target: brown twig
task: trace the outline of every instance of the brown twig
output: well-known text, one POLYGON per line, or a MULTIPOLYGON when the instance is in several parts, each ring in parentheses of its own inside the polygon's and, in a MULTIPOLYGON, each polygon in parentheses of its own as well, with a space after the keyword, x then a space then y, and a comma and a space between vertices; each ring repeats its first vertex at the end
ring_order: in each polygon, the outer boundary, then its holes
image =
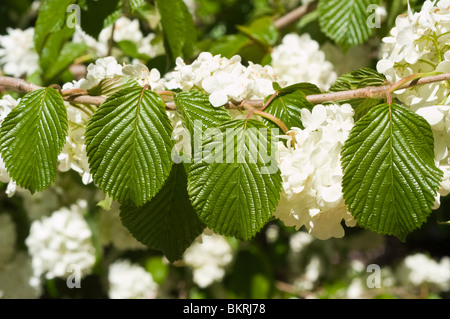
MULTIPOLYGON (((376 87, 368 87, 359 89, 344 91, 310 95, 306 96, 307 100, 314 104, 360 98, 385 98, 395 84, 390 83, 385 85, 376 87)), ((42 88, 42 87, 28 82, 22 79, 4 76, 0 76, 0 85, 8 89, 27 93, 42 88)), ((436 82, 446 81, 450 81, 450 73, 443 73, 437 75, 427 76, 404 83, 399 86, 394 89, 399 90, 436 82)), ((105 96, 99 96, 79 95, 77 96, 65 96, 64 99, 70 102, 86 104, 90 104, 98 106, 102 104, 106 98, 105 96)), ((263 98, 256 100, 230 101, 225 105, 226 108, 243 110, 249 107, 260 109, 264 102, 263 98)), ((172 101, 167 101, 165 107, 169 110, 175 110, 177 105, 172 101)))
POLYGON ((315 8, 315 4, 311 5, 307 4, 300 6, 277 19, 274 22, 275 27, 279 30, 284 28, 297 21, 307 13, 314 9, 315 8))

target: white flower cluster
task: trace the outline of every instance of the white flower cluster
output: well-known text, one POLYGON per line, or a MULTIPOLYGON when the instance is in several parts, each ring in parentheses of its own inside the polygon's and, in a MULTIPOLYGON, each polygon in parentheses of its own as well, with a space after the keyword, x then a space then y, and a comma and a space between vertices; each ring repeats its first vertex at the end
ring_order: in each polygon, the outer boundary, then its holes
POLYGON ((87 123, 89 119, 88 115, 77 108, 67 103, 67 112, 69 124, 68 135, 66 138, 66 142, 61 152, 58 157, 58 168, 61 172, 65 172, 71 169, 79 173, 82 178, 82 182, 86 185, 92 182, 92 176, 90 172, 87 155, 86 148, 84 141, 84 136, 87 123))
POLYGON ((161 91, 165 90, 164 84, 163 86, 164 81, 161 77, 160 72, 154 68, 150 70, 144 65, 140 63, 134 63, 131 65, 125 65, 122 69, 123 75, 130 77, 134 79, 142 86, 148 84, 153 91, 161 91))
POLYGON ((154 282, 152 275, 139 265, 131 263, 129 260, 117 260, 109 266, 108 277, 109 287, 108 294, 111 299, 155 299, 158 293, 158 284, 154 282))
MULTIPOLYGON (((377 66, 377 70, 385 75, 388 80, 394 82, 413 74, 437 71, 442 72, 450 72, 450 53, 447 48, 450 40, 450 0, 431 1, 426 0, 420 12, 413 13, 410 9, 407 15, 402 15, 396 18, 396 26, 390 31, 390 36, 383 38, 382 57, 377 66)), ((440 187, 439 194, 445 196, 450 193, 450 101, 449 97, 450 93, 447 82, 437 82, 405 90, 398 90, 394 96, 407 105, 411 110, 424 117, 430 124, 433 132, 435 145, 435 159, 438 166, 444 173, 444 177, 440 187)))
POLYGON ((307 82, 315 84, 322 90, 328 90, 332 83, 336 80, 337 76, 334 70, 333 64, 326 60, 325 53, 320 48, 318 42, 311 38, 308 33, 300 35, 293 33, 289 33, 282 38, 282 43, 275 47, 271 54, 272 62, 271 64, 279 79, 288 82, 285 84, 289 85, 301 82, 307 82))
POLYGON ((92 242, 92 233, 83 215, 86 209, 87 202, 83 200, 79 200, 76 204, 71 205, 69 208, 64 207, 54 212, 50 217, 44 216, 40 220, 36 220, 31 224, 29 236, 26 239, 26 243, 29 253, 32 258, 32 265, 35 278, 39 278, 43 275, 49 279, 57 277, 66 277, 72 273, 67 271, 68 266, 75 265, 80 269, 82 275, 89 274, 95 262, 95 249, 92 242))
POLYGON ((201 242, 196 241, 185 251, 183 259, 186 264, 193 269, 193 280, 199 287, 204 288, 216 281, 220 281, 225 276, 225 267, 232 261, 233 257, 232 248, 224 237, 214 234, 211 235, 201 234, 201 242))
POLYGON ((426 284, 431 290, 444 291, 450 291, 450 256, 442 257, 439 262, 424 254, 420 253, 415 253, 417 254, 410 255, 405 258, 398 270, 400 279, 404 284, 419 287, 426 284))
POLYGON ((126 76, 136 80, 141 86, 149 84, 153 91, 161 91, 165 89, 163 85, 164 81, 157 69, 153 69, 149 70, 146 66, 138 62, 127 65, 121 65, 117 62, 116 58, 112 56, 100 58, 95 61, 95 63, 88 64, 86 77, 76 81, 65 83, 62 88, 63 90, 76 89, 80 89, 87 90, 92 88, 99 84, 103 79, 110 79, 119 76, 126 76))
POLYGON ((283 182, 283 191, 275 215, 288 226, 295 226, 297 230, 304 225, 310 234, 320 239, 327 239, 331 237, 341 237, 345 234, 340 222, 344 219, 347 226, 354 226, 356 222, 348 211, 343 199, 341 184, 342 178, 342 172, 340 162, 340 150, 353 126, 353 108, 348 104, 339 105, 335 104, 325 106, 320 104, 315 106, 311 112, 303 108, 301 116, 304 129, 292 128, 288 136, 287 147, 283 142, 279 142, 279 165, 283 182), (292 136, 295 136, 295 145, 291 146, 292 136))
POLYGON ((4 73, 16 77, 27 76, 32 74, 39 69, 38 61, 39 57, 35 50, 33 36, 34 38, 34 28, 29 28, 25 30, 8 28, 7 31, 7 35, 0 35, 0 65, 4 73))
POLYGON ((209 95, 209 99, 212 105, 216 107, 222 106, 229 100, 258 99, 262 99, 274 92, 271 82, 276 82, 278 79, 272 67, 255 64, 249 61, 249 66, 245 67, 241 62, 241 57, 237 55, 229 59, 217 55, 213 56, 210 52, 203 52, 188 66, 181 58, 177 58, 175 70, 167 74, 165 86, 169 89, 180 89, 184 91, 195 89, 205 90, 209 95))
MULTIPOLYGON (((155 57, 164 53, 164 48, 161 40, 155 43, 155 33, 150 33, 145 37, 140 29, 139 20, 135 19, 131 20, 125 17, 121 17, 115 20, 113 38, 114 42, 127 41, 133 42, 136 45, 138 53, 146 55, 151 58, 155 57)), ((73 38, 73 43, 86 43, 94 52, 97 57, 104 57, 108 55, 108 49, 113 26, 111 25, 102 30, 99 35, 97 40, 87 34, 77 25, 73 38)), ((123 54, 116 47, 112 52, 113 56, 118 57, 123 54)))
POLYGON ((62 88, 63 90, 76 89, 80 89, 87 90, 92 88, 101 82, 101 80, 114 77, 123 75, 122 72, 122 65, 120 65, 114 57, 111 56, 97 59, 95 62, 88 65, 86 78, 64 84, 62 88))

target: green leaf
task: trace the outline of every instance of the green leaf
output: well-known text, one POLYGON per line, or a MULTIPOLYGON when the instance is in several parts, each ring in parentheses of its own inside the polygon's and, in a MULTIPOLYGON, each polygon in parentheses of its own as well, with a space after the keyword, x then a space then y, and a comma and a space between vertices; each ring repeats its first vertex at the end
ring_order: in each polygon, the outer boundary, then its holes
POLYGON ((306 95, 320 94, 321 90, 314 84, 306 82, 300 82, 277 90, 279 94, 283 95, 284 94, 292 93, 296 91, 301 91, 306 95))
POLYGON ((101 80, 99 84, 87 90, 88 95, 98 96, 103 95, 107 96, 112 94, 126 87, 130 87, 136 84, 136 81, 129 77, 121 76, 116 75, 110 78, 106 78, 101 80))
MULTIPOLYGON (((301 109, 306 108, 310 110, 315 106, 308 101, 302 87, 306 87, 305 91, 314 92, 313 94, 320 93, 320 90, 312 84, 306 83, 300 83, 281 89, 274 99, 264 111, 273 115, 279 119, 289 128, 295 127, 304 128, 301 119, 301 109), (318 91, 314 90, 317 88, 318 91)), ((278 128, 277 124, 274 123, 267 119, 263 118, 263 122, 270 127, 278 128)), ((267 97, 265 101, 266 101, 271 97, 267 97)))
POLYGON ((232 268, 229 270, 230 277, 227 283, 228 289, 234 294, 233 298, 252 299, 268 299, 273 298, 275 288, 274 267, 266 251, 262 251, 254 246, 253 249, 239 250, 233 262, 232 268))
POLYGON ((147 246, 148 248, 162 251, 167 258, 172 262, 181 258, 184 251, 188 248, 195 238, 201 234, 205 226, 198 218, 190 202, 187 190, 187 179, 185 170, 182 164, 174 164, 170 175, 165 184, 154 198, 142 207, 137 207, 133 205, 122 205, 120 216, 123 224, 135 238, 147 246))
POLYGON ((368 9, 371 4, 379 5, 381 0, 349 0, 345 1, 337 0, 321 0, 318 5, 319 17, 319 22, 321 29, 324 33, 338 44, 345 48, 347 48, 364 43, 373 33, 375 28, 370 27, 368 22, 372 13, 368 9))
POLYGON ((209 101, 209 97, 201 92, 196 90, 192 90, 187 92, 180 92, 175 96, 174 101, 186 127, 187 127, 192 137, 194 134, 195 121, 201 121, 202 132, 207 128, 216 127, 226 122, 231 120, 231 117, 225 108, 214 108, 209 101))
POLYGON ((106 100, 88 122, 85 137, 90 168, 95 183, 113 198, 122 203, 132 202, 138 206, 143 205, 158 193, 169 175, 172 166, 171 157, 171 150, 173 146, 171 139, 172 127, 165 111, 165 105, 159 95, 154 92, 144 89, 137 84, 130 87, 124 88, 110 96, 106 100))
POLYGON ((59 93, 54 88, 43 88, 27 94, 22 99, 18 106, 9 113, 2 124, 0 133, 1 153, 8 172, 12 179, 20 186, 29 190, 33 193, 37 191, 41 191, 48 187, 55 180, 58 161, 58 157, 65 143, 68 132, 68 124, 67 115, 63 100, 59 93))
POLYGON ((161 22, 166 42, 168 46, 172 61, 179 57, 184 57, 189 56, 193 53, 193 49, 197 31, 194 25, 192 17, 189 12, 187 7, 183 0, 156 0, 157 8, 161 17, 161 22))
POLYGON ((233 236, 239 239, 247 240, 253 237, 270 219, 279 199, 281 190, 281 178, 275 157, 275 136, 261 122, 254 120, 249 120, 245 126, 245 120, 232 120, 215 129, 209 129, 205 131, 202 146, 202 156, 195 158, 188 175, 188 191, 194 208, 202 221, 210 228, 223 235, 233 236))
POLYGON ((126 40, 122 40, 117 43, 117 46, 122 50, 124 55, 130 58, 134 59, 138 59, 143 61, 147 61, 151 59, 148 55, 144 54, 138 52, 138 48, 136 43, 132 41, 126 40))
POLYGON ((62 51, 67 44, 73 33, 73 29, 66 28, 53 32, 48 36, 47 40, 40 53, 39 60, 39 64, 42 70, 42 77, 47 83, 51 83, 52 78, 59 72, 64 70, 59 68, 57 61, 61 58, 64 59, 64 57, 61 57, 62 51))
POLYGON ((231 34, 220 38, 209 48, 209 52, 213 55, 217 55, 220 54, 221 56, 229 59, 235 55, 239 54, 240 50, 245 46, 251 43, 251 39, 243 34, 231 34))
POLYGON ((97 39, 101 31, 107 26, 109 21, 108 18, 116 12, 119 7, 119 0, 90 0, 86 2, 87 6, 83 10, 81 14, 81 27, 84 32, 93 37, 97 39))
POLYGON ((330 88, 330 92, 336 92, 341 91, 352 90, 365 87, 372 86, 379 86, 383 85, 386 81, 385 76, 379 73, 375 70, 371 68, 363 67, 352 72, 346 73, 340 76, 330 88))
POLYGON ((361 226, 377 233, 395 235, 403 241, 410 232, 423 224, 431 212, 443 173, 434 164, 434 141, 430 126, 424 119, 403 106, 395 104, 382 104, 373 108, 360 120, 356 123, 342 149, 343 187, 344 199, 350 211, 361 226))
POLYGON ((318 10, 314 10, 304 15, 298 22, 296 26, 297 28, 297 30, 301 30, 310 24, 310 23, 315 22, 319 19, 319 14, 318 10))
POLYGON ((44 73, 47 79, 52 79, 62 72, 66 70, 74 61, 76 59, 80 56, 85 53, 88 48, 86 44, 82 43, 78 43, 66 42, 63 47, 59 53, 56 60, 51 61, 53 62, 44 69, 48 70, 44 73))
POLYGON ((133 13, 137 11, 146 4, 145 0, 126 0, 124 4, 126 4, 130 9, 132 14, 133 13))
POLYGON ((272 17, 262 17, 255 20, 248 26, 238 25, 237 29, 244 34, 256 41, 264 45, 269 46, 274 46, 278 38, 278 31, 274 24, 272 17))
POLYGON ((44 0, 40 6, 35 26, 34 40, 36 51, 40 54, 45 44, 48 43, 48 37, 53 33, 61 30, 66 27, 67 8, 70 4, 74 4, 77 0, 44 0))

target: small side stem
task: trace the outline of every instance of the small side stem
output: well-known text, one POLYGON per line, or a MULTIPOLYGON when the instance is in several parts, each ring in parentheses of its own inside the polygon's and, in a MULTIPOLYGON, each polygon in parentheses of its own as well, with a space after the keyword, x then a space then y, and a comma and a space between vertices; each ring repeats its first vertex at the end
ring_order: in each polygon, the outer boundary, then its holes
POLYGON ((110 56, 112 54, 112 50, 114 45, 114 39, 115 27, 115 23, 113 23, 112 26, 112 28, 110 36, 108 43, 108 47, 107 56, 110 56))
POLYGON ((442 72, 438 72, 434 71, 433 72, 425 73, 420 73, 411 75, 404 78, 393 84, 389 89, 389 93, 392 93, 397 90, 403 87, 406 83, 410 82, 426 77, 442 74, 442 72))
POLYGON ((257 115, 258 115, 271 121, 278 125, 283 131, 286 135, 289 130, 285 124, 279 119, 271 114, 263 111, 257 110, 259 109, 254 109, 254 114, 257 115))

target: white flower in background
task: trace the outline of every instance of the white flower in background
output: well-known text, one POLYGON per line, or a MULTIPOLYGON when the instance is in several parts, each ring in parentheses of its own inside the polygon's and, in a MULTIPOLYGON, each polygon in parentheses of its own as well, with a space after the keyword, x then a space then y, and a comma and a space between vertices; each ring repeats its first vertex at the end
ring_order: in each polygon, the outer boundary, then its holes
POLYGON ((16 232, 15 224, 9 214, 0 214, 0 244, 1 242, 0 249, 0 269, 3 264, 9 262, 12 258, 14 254, 15 250, 16 238, 17 237, 16 232))
POLYGON ((39 298, 42 292, 41 284, 39 281, 34 283, 31 279, 33 275, 33 270, 30 257, 25 252, 17 252, 12 261, 2 266, 0 264, 0 299, 34 299, 39 298))
POLYGON ((35 278, 39 278, 43 275, 49 279, 57 277, 65 278, 72 273, 67 271, 69 265, 75 265, 79 268, 83 276, 89 274, 95 262, 95 249, 92 242, 92 233, 86 221, 83 216, 87 208, 87 202, 83 200, 79 200, 76 204, 71 205, 69 208, 64 207, 56 211, 49 217, 45 216, 31 224, 29 236, 26 239, 26 243, 29 253, 32 258, 32 265, 35 278))
POLYGON ((109 266, 108 277, 109 289, 108 294, 111 299, 155 299, 158 293, 158 284, 154 282, 152 275, 139 265, 131 263, 129 260, 117 260, 109 266))
POLYGON ((282 43, 275 47, 271 55, 273 68, 279 79, 287 82, 287 85, 303 82, 309 82, 315 84, 322 90, 327 90, 336 79, 337 77, 332 64, 326 60, 325 53, 320 48, 318 42, 311 38, 310 34, 304 34, 300 35, 293 33, 289 33, 282 38, 282 43))
POLYGON ((364 293, 366 288, 366 284, 362 278, 356 277, 351 282, 348 286, 346 292, 346 297, 349 299, 358 299, 363 298, 364 293))
POLYGON ((195 15, 197 8, 197 4, 195 0, 183 0, 187 7, 190 13, 193 17, 195 20, 195 15))
POLYGON ((427 285, 431 289, 435 291, 450 291, 450 257, 446 256, 442 257, 440 261, 437 261, 421 253, 417 253, 412 255, 407 256, 397 270, 398 271, 399 279, 405 284, 419 287, 423 285, 427 285))
MULTIPOLYGON (((164 48, 162 42, 154 43, 155 35, 154 33, 150 33, 145 37, 140 29, 139 20, 135 19, 131 20, 125 17, 121 17, 114 22, 114 33, 113 38, 116 43, 122 41, 130 41, 136 44, 138 53, 147 55, 151 58, 155 57, 164 53, 164 48)), ((113 26, 111 25, 101 31, 97 40, 87 34, 77 25, 73 38, 73 42, 78 43, 86 43, 94 52, 99 57, 105 57, 108 53, 108 48, 113 26)), ((119 50, 113 50, 112 53, 114 57, 120 57, 123 53, 119 50)))
POLYGON ((0 63, 1 69, 5 74, 17 77, 26 76, 30 75, 39 69, 38 59, 39 59, 34 47, 34 28, 29 28, 25 30, 17 29, 7 28, 7 35, 0 35, 0 63))
POLYGON ((166 81, 165 86, 169 89, 180 89, 184 91, 195 89, 203 90, 210 95, 209 99, 212 105, 216 107, 222 106, 229 100, 256 99, 263 99, 268 95, 273 93, 272 82, 279 81, 272 67, 268 66, 261 66, 250 62, 248 67, 242 65, 240 56, 233 56, 230 60, 219 55, 214 56, 208 52, 202 52, 189 66, 180 57, 176 61, 176 66, 173 72, 168 73, 165 77, 166 81))
POLYGON ((276 225, 272 224, 268 226, 265 233, 267 242, 272 244, 276 242, 278 240, 280 232, 280 228, 276 225))
POLYGON ((120 250, 127 250, 146 249, 146 246, 141 243, 134 238, 130 233, 123 225, 120 219, 119 213, 120 213, 119 205, 114 201, 110 210, 102 210, 100 214, 99 225, 100 241, 103 247, 111 244, 115 247, 120 250))
POLYGON ((341 148, 348 136, 353 124, 353 108, 348 104, 339 105, 335 104, 325 106, 318 104, 311 111, 302 109, 302 122, 306 129, 292 128, 290 133, 295 137, 295 146, 291 147, 291 138, 287 142, 287 148, 283 142, 279 142, 279 167, 281 171, 283 191, 275 215, 288 226, 295 226, 296 230, 304 225, 310 234, 320 239, 327 239, 331 237, 344 237, 344 230, 341 225, 341 221, 345 220, 347 226, 354 226, 356 222, 348 211, 343 199, 341 184, 342 178, 342 172, 340 162, 340 154, 341 148))
POLYGON ((294 285, 300 290, 311 290, 319 279, 324 267, 324 264, 320 257, 314 254, 309 260, 309 261, 304 269, 303 274, 294 281, 294 285))
POLYGON ((314 238, 313 236, 306 232, 300 231, 291 235, 289 239, 289 244, 290 252, 297 254, 301 253, 309 244, 313 242, 314 238))
MULTIPOLYGON (((446 0, 438 1, 425 1, 420 12, 413 13, 410 8, 407 15, 402 15, 397 18, 396 25, 390 32, 390 36, 383 39, 382 52, 382 57, 377 65, 377 70, 385 75, 388 81, 394 82, 413 74, 436 71, 443 72, 450 72, 450 53, 447 48, 450 40, 450 2, 446 0)), ((445 173, 439 191, 440 196, 445 196, 450 193, 450 160, 449 156, 450 144, 450 101, 448 97, 450 92, 445 81, 418 86, 410 89, 396 91, 394 96, 406 105, 413 111, 425 118, 431 126, 434 138, 435 156, 436 165, 445 173)))
POLYGON ((232 248, 224 237, 216 234, 208 235, 202 234, 201 237, 202 242, 195 241, 185 252, 183 258, 184 262, 193 269, 193 280, 199 287, 204 288, 210 285, 214 282, 219 281, 225 276, 225 267, 229 265, 233 258, 232 248))

